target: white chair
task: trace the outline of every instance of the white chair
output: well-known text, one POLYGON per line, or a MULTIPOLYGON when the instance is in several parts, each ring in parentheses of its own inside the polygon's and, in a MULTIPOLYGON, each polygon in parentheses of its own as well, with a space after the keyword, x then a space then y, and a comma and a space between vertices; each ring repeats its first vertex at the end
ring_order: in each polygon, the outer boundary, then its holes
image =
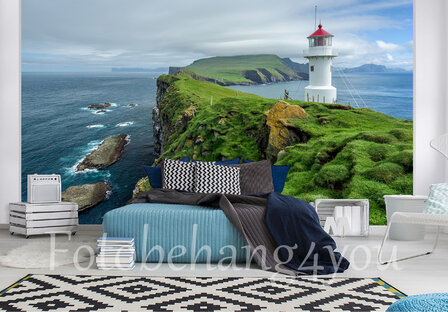
POLYGON ((378 254, 378 262, 381 264, 386 264, 392 262, 400 261, 430 254, 433 253, 437 246, 439 240, 440 228, 442 226, 448 226, 448 215, 428 213, 419 213, 395 212, 390 219, 388 223, 389 223, 378 254), (393 223, 410 224, 414 224, 434 226, 438 227, 435 241, 433 246, 431 250, 426 252, 402 258, 392 259, 385 261, 382 260, 382 251, 389 234, 390 228, 393 223))
MULTIPOLYGON (((385 235, 378 253, 378 262, 381 264, 385 264, 409 259, 430 254, 433 253, 437 246, 439 239, 440 227, 444 226, 448 226, 448 184, 439 184, 437 185, 432 185, 430 195, 428 201, 433 204, 426 208, 424 212, 420 213, 400 212, 395 212, 389 220, 385 235), (426 225, 438 227, 435 241, 433 246, 430 251, 410 256, 383 261, 382 256, 383 248, 388 237, 390 229, 393 223, 426 225)), ((432 148, 434 148, 448 158, 448 133, 432 140, 430 144, 432 148)))

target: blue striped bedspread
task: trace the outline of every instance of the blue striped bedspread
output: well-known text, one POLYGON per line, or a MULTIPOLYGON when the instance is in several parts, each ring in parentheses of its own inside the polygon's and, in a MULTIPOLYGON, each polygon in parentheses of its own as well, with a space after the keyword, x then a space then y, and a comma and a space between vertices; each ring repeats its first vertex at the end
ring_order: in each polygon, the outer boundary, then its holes
POLYGON ((246 244, 239 233, 227 218, 222 210, 217 208, 188 205, 145 203, 135 203, 110 211, 104 215, 103 224, 103 232, 112 237, 134 237, 136 250, 136 262, 167 262, 169 256, 174 263, 204 263, 208 261, 212 263, 232 257, 238 262, 244 262, 246 258, 246 244))

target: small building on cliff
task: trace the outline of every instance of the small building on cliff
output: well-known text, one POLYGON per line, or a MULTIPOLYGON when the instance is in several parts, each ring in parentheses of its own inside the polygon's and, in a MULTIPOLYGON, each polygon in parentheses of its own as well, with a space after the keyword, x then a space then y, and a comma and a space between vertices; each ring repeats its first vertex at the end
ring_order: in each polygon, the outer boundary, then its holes
POLYGON ((309 60, 309 85, 305 87, 305 101, 311 102, 330 103, 337 103, 337 89, 332 86, 332 59, 337 56, 337 51, 334 50, 332 46, 332 37, 335 37, 323 29, 321 24, 319 24, 318 29, 308 37, 309 43, 309 47, 303 51, 303 56, 309 60))

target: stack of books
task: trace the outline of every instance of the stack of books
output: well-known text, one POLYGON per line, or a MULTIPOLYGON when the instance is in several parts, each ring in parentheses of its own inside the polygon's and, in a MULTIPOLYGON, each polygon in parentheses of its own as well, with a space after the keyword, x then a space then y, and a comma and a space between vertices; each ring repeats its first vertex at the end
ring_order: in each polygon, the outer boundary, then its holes
POLYGON ((132 270, 135 266, 135 251, 134 238, 106 237, 101 237, 97 239, 98 249, 98 254, 96 258, 96 261, 98 269, 106 270, 109 269, 132 270))

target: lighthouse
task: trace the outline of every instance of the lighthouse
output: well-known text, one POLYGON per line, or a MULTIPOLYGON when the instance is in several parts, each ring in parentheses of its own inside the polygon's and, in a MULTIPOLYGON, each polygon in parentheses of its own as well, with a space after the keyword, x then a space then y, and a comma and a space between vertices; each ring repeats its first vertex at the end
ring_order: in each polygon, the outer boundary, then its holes
POLYGON ((305 101, 311 102, 330 103, 337 103, 337 89, 332 86, 332 59, 337 56, 337 52, 332 48, 332 37, 335 37, 323 29, 320 23, 317 30, 309 36, 307 37, 309 41, 309 48, 303 51, 303 56, 309 60, 309 85, 305 87, 305 101))

